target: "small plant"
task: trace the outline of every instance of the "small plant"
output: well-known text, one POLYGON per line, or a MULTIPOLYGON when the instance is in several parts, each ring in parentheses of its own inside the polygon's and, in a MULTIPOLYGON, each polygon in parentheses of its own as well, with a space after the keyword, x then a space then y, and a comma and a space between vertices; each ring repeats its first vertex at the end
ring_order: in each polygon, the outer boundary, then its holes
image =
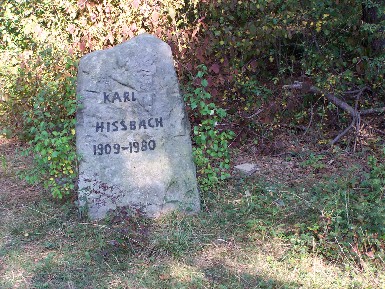
POLYGON ((1 158, 1 163, 2 169, 6 174, 8 166, 7 164, 7 161, 4 155, 1 155, 0 160, 1 158))
POLYGON ((321 161, 325 158, 321 155, 316 155, 313 153, 311 153, 308 158, 308 159, 300 163, 301 166, 305 168, 310 166, 311 167, 314 169, 321 169, 326 167, 325 164, 324 165, 321 161))
POLYGON ((225 110, 218 107, 215 103, 211 101, 212 96, 207 91, 208 82, 204 77, 207 73, 207 69, 205 65, 200 65, 199 70, 195 78, 195 82, 199 84, 195 88, 191 86, 185 95, 185 99, 188 103, 193 115, 197 122, 193 129, 193 139, 196 145, 193 150, 196 163, 198 167, 198 172, 201 178, 201 188, 205 190, 220 180, 226 179, 229 175, 228 171, 230 167, 230 158, 228 150, 229 140, 234 137, 234 132, 227 130, 220 130, 218 126, 225 118, 227 114, 225 110))

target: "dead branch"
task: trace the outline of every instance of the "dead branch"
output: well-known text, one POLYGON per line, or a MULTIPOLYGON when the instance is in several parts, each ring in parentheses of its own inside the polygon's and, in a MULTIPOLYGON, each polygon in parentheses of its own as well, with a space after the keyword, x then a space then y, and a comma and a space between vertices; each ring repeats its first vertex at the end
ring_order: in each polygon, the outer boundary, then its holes
POLYGON ((346 128, 331 141, 330 143, 332 146, 336 144, 340 139, 341 138, 348 133, 349 130, 355 125, 356 121, 356 119, 353 119, 353 120, 350 125, 346 128))
POLYGON ((342 137, 348 133, 348 131, 354 127, 356 132, 355 135, 356 139, 358 137, 361 124, 361 116, 364 116, 376 114, 381 114, 385 113, 385 107, 367 109, 359 110, 359 100, 363 93, 370 88, 364 87, 358 90, 350 91, 343 93, 346 94, 354 94, 355 100, 355 106, 354 108, 346 102, 342 100, 333 94, 325 92, 316 87, 305 84, 303 82, 295 81, 294 84, 288 85, 284 85, 282 89, 289 89, 302 90, 306 89, 305 93, 311 93, 325 97, 329 101, 335 105, 351 115, 352 119, 351 124, 335 137, 330 143, 333 147, 342 137))
POLYGON ((257 111, 252 114, 252 115, 244 117, 247 119, 251 119, 254 118, 254 117, 259 115, 260 113, 264 111, 265 110, 258 108, 260 109, 255 110, 257 111))
POLYGON ((312 124, 314 115, 313 108, 315 106, 312 106, 311 109, 311 113, 310 120, 308 124, 304 133, 302 134, 305 136, 309 130, 312 124))
POLYGON ((349 113, 352 117, 356 117, 358 112, 352 107, 348 104, 335 96, 334 94, 329 93, 325 93, 321 91, 321 90, 317 88, 312 86, 311 88, 310 86, 309 92, 310 92, 317 95, 321 95, 325 97, 331 102, 338 107, 349 113))
POLYGON ((365 115, 376 114, 380 114, 385 113, 385 107, 381 108, 375 108, 363 110, 360 111, 360 115, 365 115))

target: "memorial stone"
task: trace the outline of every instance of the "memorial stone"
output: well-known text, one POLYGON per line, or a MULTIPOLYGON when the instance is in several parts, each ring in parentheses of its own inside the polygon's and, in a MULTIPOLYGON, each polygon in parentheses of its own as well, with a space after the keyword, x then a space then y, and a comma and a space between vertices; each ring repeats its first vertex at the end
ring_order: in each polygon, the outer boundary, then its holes
POLYGON ((130 40, 107 50, 93 52, 81 58, 78 70, 77 94, 81 106, 77 114, 76 137, 77 151, 80 157, 79 172, 79 206, 86 208, 91 219, 102 219, 109 210, 127 206, 142 209, 147 216, 155 217, 172 210, 181 210, 189 212, 196 212, 201 208, 197 186, 195 166, 193 162, 189 123, 185 113, 183 99, 180 94, 170 47, 158 38, 147 34, 142 34, 130 40))

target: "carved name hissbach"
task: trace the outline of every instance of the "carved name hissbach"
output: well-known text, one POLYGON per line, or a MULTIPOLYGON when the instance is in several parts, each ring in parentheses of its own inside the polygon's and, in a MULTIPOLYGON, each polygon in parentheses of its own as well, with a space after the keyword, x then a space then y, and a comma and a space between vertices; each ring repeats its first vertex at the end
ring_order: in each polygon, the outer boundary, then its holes
POLYGON ((101 132, 101 133, 106 132, 112 132, 132 130, 132 131, 137 130, 152 128, 153 128, 163 127, 163 119, 162 117, 158 117, 156 118, 151 118, 139 120, 131 120, 129 121, 123 120, 105 121, 107 122, 101 121, 97 121, 95 125, 95 131, 96 133, 101 132))

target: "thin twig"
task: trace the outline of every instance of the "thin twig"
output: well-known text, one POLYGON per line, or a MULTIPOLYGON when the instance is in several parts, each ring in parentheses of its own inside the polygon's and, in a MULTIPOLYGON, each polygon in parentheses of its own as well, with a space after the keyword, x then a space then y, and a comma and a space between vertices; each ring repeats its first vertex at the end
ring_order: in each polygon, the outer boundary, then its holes
POLYGON ((228 146, 229 147, 233 144, 238 137, 244 130, 244 128, 242 128, 240 132, 235 136, 228 146))
MULTIPOLYGON (((356 127, 354 141, 353 152, 356 152, 357 142, 358 136, 359 138, 359 133, 361 125, 360 120, 361 118, 359 112, 357 115, 355 129, 356 127)), ((356 94, 355 105, 355 111, 358 112, 360 97, 362 93, 363 92, 356 94)))
POLYGON ((354 125, 356 121, 356 119, 354 118, 350 125, 343 131, 332 140, 330 144, 333 146, 334 145, 338 142, 340 138, 344 136, 354 125))
POLYGON ((368 88, 365 87, 364 88, 356 90, 347 91, 343 92, 344 96, 346 94, 353 94, 355 95, 361 93, 368 88))
POLYGON ((258 115, 262 112, 263 112, 263 109, 258 109, 256 112, 249 116, 245 117, 246 119, 250 119, 258 115))
POLYGON ((357 139, 358 140, 361 128, 361 118, 359 114, 358 117, 356 121, 356 129, 355 138, 353 152, 356 152, 357 143, 357 139))
POLYGON ((310 111, 311 113, 310 120, 307 126, 305 132, 304 130, 303 136, 305 136, 310 128, 313 121, 314 112, 313 109, 314 106, 312 106, 310 111))
POLYGON ((383 108, 374 108, 370 109, 362 110, 360 112, 361 115, 378 114, 380 114, 385 113, 385 107, 381 107, 383 108))
POLYGON ((367 90, 371 91, 369 90, 371 89, 366 86, 365 86, 361 88, 356 90, 346 91, 342 93, 345 95, 350 95, 348 94, 358 95, 356 94, 362 95, 364 91, 365 92, 367 90))
POLYGON ((108 226, 104 225, 102 225, 94 223, 78 223, 81 225, 89 225, 97 227, 106 228, 108 228, 108 226))

